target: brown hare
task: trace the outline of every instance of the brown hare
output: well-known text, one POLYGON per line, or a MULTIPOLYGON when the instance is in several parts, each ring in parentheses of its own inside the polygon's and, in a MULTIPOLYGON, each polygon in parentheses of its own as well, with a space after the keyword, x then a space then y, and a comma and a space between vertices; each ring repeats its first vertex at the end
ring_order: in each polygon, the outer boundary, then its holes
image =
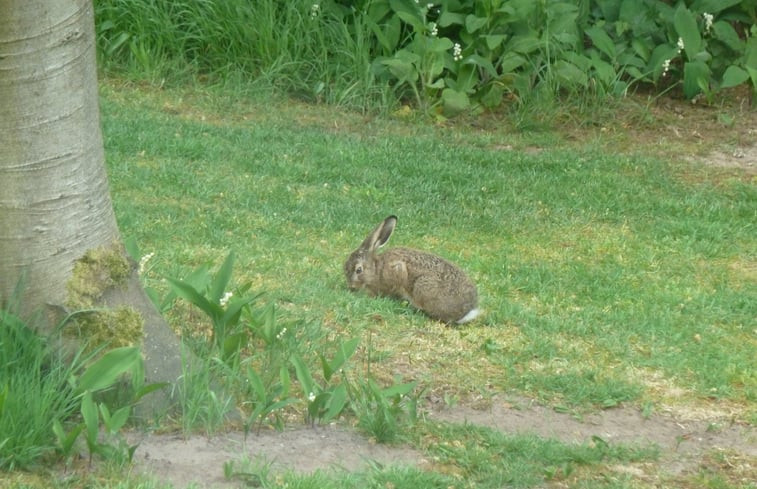
POLYGON ((345 263, 344 270, 349 288, 353 290, 365 289, 372 295, 388 296, 406 300, 432 318, 448 323, 462 324, 471 321, 479 315, 477 289, 475 285, 460 268, 437 255, 409 248, 399 247, 391 248, 378 255, 376 251, 387 243, 397 223, 397 216, 389 216, 375 229, 349 257, 345 263))

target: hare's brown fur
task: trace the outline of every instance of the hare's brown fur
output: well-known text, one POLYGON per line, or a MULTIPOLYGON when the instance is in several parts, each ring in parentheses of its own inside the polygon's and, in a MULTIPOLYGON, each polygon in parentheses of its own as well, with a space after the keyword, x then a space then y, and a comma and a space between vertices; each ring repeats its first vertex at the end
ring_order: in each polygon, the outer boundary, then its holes
POLYGON ((396 247, 377 255, 376 250, 387 242, 396 224, 396 217, 390 215, 364 241, 359 248, 352 253, 345 264, 345 272, 350 289, 364 289, 373 295, 389 296, 407 300, 415 307, 423 311, 431 317, 449 323, 461 323, 473 319, 478 313, 477 304, 478 300, 476 286, 460 268, 439 256, 410 248, 396 247))

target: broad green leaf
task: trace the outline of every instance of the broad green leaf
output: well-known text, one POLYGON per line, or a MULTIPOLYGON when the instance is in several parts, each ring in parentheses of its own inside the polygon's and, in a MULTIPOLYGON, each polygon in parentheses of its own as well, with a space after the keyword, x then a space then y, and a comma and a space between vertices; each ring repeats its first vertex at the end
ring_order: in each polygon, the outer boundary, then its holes
POLYGON ((328 421, 339 415, 343 410, 346 404, 347 398, 347 389, 345 384, 339 384, 331 393, 328 408, 323 417, 324 421, 328 421))
POLYGON ((213 279, 209 292, 209 300, 214 303, 218 303, 225 293, 232 274, 234 259, 234 254, 233 251, 229 252, 229 253, 213 279))
POLYGON ((295 354, 291 358, 291 362, 295 368, 296 376, 302 387, 306 397, 315 392, 315 384, 309 369, 300 356, 295 354))
POLYGON ((665 44, 661 44, 655 48, 650 57, 648 62, 647 71, 653 74, 653 79, 658 79, 661 75, 663 71, 663 63, 667 60, 669 60, 676 56, 676 48, 665 44))
POLYGON ((359 338, 355 337, 340 344, 340 346, 335 355, 330 365, 332 372, 338 371, 354 354, 359 344, 359 338))
POLYGON ((390 5, 392 9, 400 19, 413 27, 416 31, 421 32, 424 26, 424 19, 417 4, 411 0, 390 0, 390 5))
POLYGON ((94 363, 79 377, 76 389, 78 393, 89 391, 94 392, 112 386, 118 379, 122 375, 127 372, 132 371, 136 363, 142 361, 140 350, 135 347, 123 347, 110 350, 94 363))
POLYGON ((708 66, 704 63, 700 61, 693 61, 684 64, 684 75, 683 86, 684 94, 689 100, 701 92, 703 87, 707 87, 710 76, 710 71, 708 66))
POLYGON ((588 83, 588 78, 585 72, 580 69, 575 65, 564 60, 558 60, 553 67, 554 71, 557 75, 561 82, 571 88, 575 88, 577 86, 586 87, 588 83))
POLYGON ((699 12, 706 12, 711 14, 715 14, 719 12, 727 9, 742 2, 744 0, 701 0, 703 1, 693 3, 692 10, 699 12))
POLYGON ((450 12, 445 10, 441 14, 438 20, 438 25, 441 27, 446 27, 454 24, 457 25, 463 25, 465 22, 465 15, 457 13, 450 12))
POLYGON ((256 295, 239 299, 232 299, 229 303, 220 321, 224 323, 229 323, 234 316, 238 316, 243 308, 253 302, 259 298, 264 294, 261 293, 256 294, 256 295))
POLYGON ((502 57, 500 61, 499 68, 503 74, 509 73, 514 71, 522 66, 526 63, 526 58, 518 54, 517 54, 511 52, 506 54, 502 57))
POLYGON ((523 36, 513 36, 507 44, 506 49, 523 54, 528 54, 539 49, 541 46, 541 41, 536 37, 529 35, 523 36))
POLYGON ((138 263, 141 258, 141 254, 136 238, 131 236, 124 239, 123 242, 125 250, 132 260, 138 263))
POLYGON ((591 40, 594 46, 601 52, 607 56, 610 60, 614 60, 616 56, 616 48, 613 41, 601 26, 594 25, 585 31, 591 40))
POLYGON ((723 21, 718 21, 713 24, 712 30, 713 28, 714 37, 724 43, 731 49, 738 52, 742 50, 744 43, 740 38, 737 32, 729 22, 723 21))
POLYGON ((743 69, 735 65, 730 65, 726 70, 723 75, 721 86, 721 88, 728 88, 740 85, 750 79, 749 73, 743 69))
POLYGON ((405 50, 401 50, 395 54, 394 58, 384 60, 380 61, 383 65, 387 66, 390 72, 401 82, 409 82, 413 83, 418 80, 419 74, 415 66, 415 64, 421 59, 416 55, 409 53, 405 50))
POLYGON ((254 401, 263 403, 266 402, 266 393, 264 385, 262 379, 252 367, 248 367, 247 372, 247 380, 252 390, 255 397, 254 401))
POLYGON ((180 280, 167 277, 166 279, 176 295, 186 300, 206 313, 209 317, 214 318, 219 317, 223 310, 216 304, 209 302, 201 293, 188 283, 180 280))
POLYGON ((246 346, 248 337, 246 332, 240 332, 238 333, 232 334, 223 339, 222 352, 223 360, 226 361, 233 358, 238 353, 246 346))
POLYGON ((91 391, 87 391, 84 396, 81 403, 81 412, 86 428, 87 443, 91 450, 96 444, 99 431, 99 421, 97 408, 93 400, 91 391))
POLYGON ((143 397, 151 393, 170 386, 170 383, 152 383, 144 386, 135 392, 134 396, 134 400, 137 401, 143 397))
POLYGON ((478 17, 470 13, 465 19, 465 28, 468 33, 474 33, 486 25, 488 21, 488 19, 484 17, 478 17))
POLYGON ((70 432, 66 433, 62 425, 58 419, 55 419, 52 428, 62 453, 66 456, 70 453, 77 439, 85 427, 86 426, 82 423, 77 424, 70 432))
POLYGON ((411 383, 399 384, 395 384, 386 388, 381 390, 381 395, 386 398, 397 396, 404 396, 408 394, 414 390, 417 386, 417 382, 409 382, 411 383))
POLYGON ((429 52, 436 53, 444 52, 449 50, 453 48, 454 43, 449 39, 445 37, 439 38, 429 37, 426 47, 429 52))
POLYGON ((619 77, 613 66, 601 59, 592 57, 591 63, 597 78, 606 87, 610 87, 613 82, 619 77))
POLYGON ((442 92, 443 107, 445 114, 450 115, 458 114, 470 108, 470 101, 466 93, 454 90, 450 88, 446 88, 442 92))
POLYGON ((498 107, 501 103, 503 98, 504 92, 504 88, 501 83, 496 82, 494 83, 490 83, 489 85, 485 90, 483 95, 481 96, 480 101, 485 107, 489 108, 493 108, 498 107))
POLYGON ((504 42, 507 37, 506 35, 496 34, 498 35, 493 35, 484 35, 483 37, 486 45, 489 50, 494 50, 500 46, 504 42))
POLYGON ((475 54, 467 57, 465 61, 466 64, 472 64, 478 67, 483 69, 487 75, 493 78, 498 76, 497 71, 489 60, 479 55, 475 54))
POLYGON ((696 54, 701 50, 701 38, 695 17, 691 11, 687 9, 682 2, 675 12, 674 21, 674 26, 677 33, 683 40, 684 44, 684 49, 688 58, 693 59, 696 54))
POLYGON ((638 38, 634 38, 631 43, 633 50, 644 62, 648 61, 651 55, 651 49, 649 43, 643 40, 638 38))
POLYGON ((103 402, 99 406, 101 415, 106 429, 110 434, 114 434, 120 431, 127 421, 131 412, 130 406, 124 406, 117 410, 111 415, 107 407, 103 402))

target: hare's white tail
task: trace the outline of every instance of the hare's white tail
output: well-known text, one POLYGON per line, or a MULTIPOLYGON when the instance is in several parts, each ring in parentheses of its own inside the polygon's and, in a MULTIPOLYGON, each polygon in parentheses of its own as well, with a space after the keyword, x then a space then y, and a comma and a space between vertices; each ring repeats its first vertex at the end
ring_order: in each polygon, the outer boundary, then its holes
POLYGON ((478 317, 481 312, 482 311, 478 308, 473 308, 464 316, 460 319, 456 321, 456 324, 463 324, 471 321, 478 317))

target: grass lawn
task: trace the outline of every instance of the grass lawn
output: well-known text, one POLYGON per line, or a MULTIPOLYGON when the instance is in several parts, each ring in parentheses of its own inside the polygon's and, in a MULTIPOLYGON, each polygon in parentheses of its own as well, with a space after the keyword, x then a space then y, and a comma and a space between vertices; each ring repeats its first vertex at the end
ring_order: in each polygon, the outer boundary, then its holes
POLYGON ((236 280, 250 282, 278 307, 280 318, 318 326, 326 337, 361 336, 364 354, 370 339, 372 370, 414 381, 463 399, 514 391, 568 408, 609 407, 621 402, 726 407, 742 418, 754 420, 757 389, 755 254, 756 194, 752 180, 701 169, 645 151, 612 151, 613 135, 572 143, 552 134, 523 135, 501 130, 473 130, 464 126, 433 127, 400 120, 371 119, 318 107, 279 103, 264 105, 227 96, 145 91, 105 84, 103 99, 103 121, 113 197, 123 236, 136 238, 143 251, 156 253, 150 276, 182 276, 208 259, 217 265, 231 249, 237 254, 236 280), (445 328, 399 302, 348 293, 341 268, 345 258, 381 219, 394 212, 400 220, 390 245, 405 245, 433 251, 463 266, 477 283, 485 315, 474 326, 445 328))
MULTIPOLYGON (((146 89, 111 79, 102 84, 102 116, 112 196, 123 237, 134 238, 144 253, 154 253, 145 276, 149 285, 166 292, 163 276, 184 277, 204 262, 218 267, 231 249, 236 254, 235 283, 252 282, 305 354, 329 350, 349 337, 361 339, 349 370, 388 382, 419 382, 425 397, 484 408, 496 396, 521 395, 575 415, 623 404, 650 414, 661 411, 687 416, 728 416, 743 423, 757 424, 757 276, 756 251, 757 197, 753 172, 687 161, 725 143, 740 145, 748 134, 720 122, 718 110, 697 109, 685 136, 677 137, 680 125, 642 108, 625 120, 599 120, 597 126, 553 132, 531 125, 532 131, 520 132, 494 117, 429 125, 404 112, 382 119, 281 100, 261 101, 221 92, 146 89), (476 281, 484 314, 476 323, 448 328, 400 302, 351 293, 346 287, 341 264, 375 226, 390 213, 400 217, 390 244, 430 250, 459 264, 476 281)), ((439 470, 383 468, 335 479, 322 474, 277 481, 290 487, 545 487, 656 487, 655 482, 632 477, 604 478, 603 467, 654 460, 654 451, 634 447, 566 444, 533 436, 507 436, 490 429, 420 422, 403 440, 437 461, 439 470)), ((200 333, 209 327, 185 305, 168 312, 173 327, 184 335, 200 333)), ((724 477, 698 475, 674 481, 681 487, 753 487, 724 477)), ((12 487, 37 487, 23 481, 12 487)))

